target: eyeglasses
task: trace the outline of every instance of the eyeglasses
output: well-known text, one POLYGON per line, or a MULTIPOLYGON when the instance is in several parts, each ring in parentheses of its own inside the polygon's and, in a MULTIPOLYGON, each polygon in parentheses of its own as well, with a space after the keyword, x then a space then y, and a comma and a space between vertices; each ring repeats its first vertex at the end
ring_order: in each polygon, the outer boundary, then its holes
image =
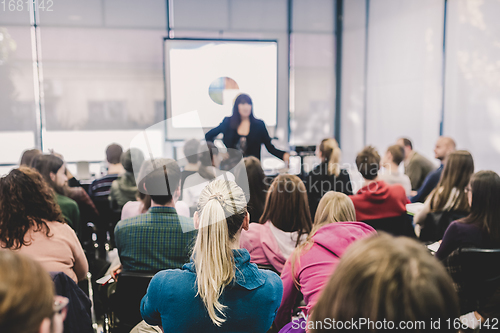
POLYGON ((67 307, 69 303, 69 299, 65 297, 61 296, 54 296, 53 310, 54 314, 62 314, 67 307))

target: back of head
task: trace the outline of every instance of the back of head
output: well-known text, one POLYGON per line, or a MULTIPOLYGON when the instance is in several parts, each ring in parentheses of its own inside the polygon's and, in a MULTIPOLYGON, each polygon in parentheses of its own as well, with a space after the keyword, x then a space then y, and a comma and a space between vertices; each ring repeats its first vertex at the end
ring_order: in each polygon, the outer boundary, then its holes
POLYGON ((352 200, 346 195, 342 193, 333 191, 328 191, 322 198, 318 205, 314 221, 313 230, 319 226, 335 222, 356 221, 355 209, 352 200))
POLYGON ((370 146, 367 146, 357 155, 356 160, 357 169, 361 174, 364 179, 371 180, 375 179, 377 177, 380 166, 380 160, 381 160, 380 156, 374 147, 370 146))
POLYGON ((224 306, 218 301, 225 287, 234 279, 234 257, 230 245, 230 241, 234 241, 236 235, 240 229, 247 214, 246 199, 242 189, 234 181, 214 180, 205 187, 200 196, 195 219, 199 219, 199 229, 193 253, 193 258, 196 267, 198 292, 204 303, 212 322, 219 327, 225 322, 224 306))
POLYGON ((500 206, 498 203, 498 198, 500 198, 500 176, 493 171, 479 171, 471 177, 470 184, 472 199, 470 211, 470 215, 465 220, 466 222, 476 224, 487 231, 493 241, 500 243, 500 206))
POLYGON ((64 163, 62 159, 54 155, 50 154, 45 154, 41 155, 38 155, 33 158, 32 162, 31 167, 35 168, 43 177, 46 182, 57 192, 62 194, 63 190, 57 186, 57 184, 50 178, 50 173, 57 174, 58 170, 63 167, 64 163))
POLYGON ((245 170, 246 168, 246 174, 248 178, 249 192, 250 198, 249 206, 258 209, 262 211, 264 207, 265 203, 266 196, 267 190, 267 186, 265 182, 265 175, 260 162, 255 156, 244 157, 245 170))
POLYGON ((198 161, 198 149, 200 145, 200 144, 199 140, 193 138, 185 142, 183 149, 184 154, 188 162, 192 164, 196 164, 198 161))
POLYGON ((150 195, 152 200, 159 205, 164 205, 172 201, 174 193, 179 189, 180 185, 181 173, 178 165, 174 159, 161 158, 161 159, 148 160, 144 161, 139 172, 138 181, 138 192, 145 194, 150 195))
POLYGON ((49 229, 44 221, 63 221, 62 213, 54 198, 52 189, 46 183, 38 172, 31 168, 21 167, 13 170, 8 174, 0 179, 0 241, 8 248, 18 248, 24 245, 29 245, 29 240, 24 239, 26 232, 34 225, 36 230, 40 230, 46 228, 48 235, 49 229))
POLYGON ((397 165, 399 165, 404 159, 405 155, 404 148, 403 148, 399 145, 391 145, 387 150, 392 156, 392 161, 397 165))
POLYGON ((29 258, 11 251, 0 251, 0 332, 5 333, 38 333, 43 320, 46 318, 51 318, 53 313, 54 291, 53 283, 48 273, 36 262, 29 258))
POLYGON ((326 332, 324 325, 325 318, 334 318, 336 322, 356 322, 365 321, 364 325, 359 327, 358 332, 388 331, 393 329, 406 328, 406 331, 431 331, 430 321, 440 320, 442 330, 448 331, 447 319, 453 320, 459 316, 458 299, 451 279, 442 265, 422 245, 411 239, 402 237, 395 238, 386 234, 356 241, 346 251, 313 310, 310 323, 316 327, 310 332, 326 332))
POLYGON ((40 155, 43 153, 38 149, 31 149, 23 152, 20 163, 20 166, 31 166, 32 161, 35 156, 40 155))
POLYGON ((307 234, 311 231, 312 223, 306 189, 304 184, 300 178, 294 175, 282 174, 276 177, 272 183, 268 191, 263 214, 260 220, 260 223, 271 221, 275 227, 286 232, 298 232, 299 236, 297 241, 298 246, 300 238, 303 234, 307 234))
POLYGON ((139 149, 135 148, 131 148, 122 154, 121 153, 120 161, 122 165, 126 172, 133 173, 134 171, 134 166, 137 167, 141 166, 144 161, 144 156, 143 152, 139 149))
POLYGON ((108 163, 112 164, 116 164, 120 163, 120 159, 123 152, 123 150, 121 146, 115 143, 109 145, 106 149, 106 158, 108 163))
POLYGON ((333 175, 338 176, 340 172, 340 168, 339 163, 340 161, 341 151, 336 140, 333 138, 323 139, 319 147, 319 151, 321 152, 322 156, 327 163, 327 171, 328 175, 333 175))
POLYGON ((402 138, 400 139, 402 142, 404 147, 409 147, 411 151, 413 148, 412 143, 410 139, 406 138, 402 138))
POLYGON ((207 142, 201 144, 198 149, 198 158, 200 162, 200 166, 198 172, 203 178, 210 180, 216 177, 211 168, 214 164, 214 156, 218 156, 218 150, 216 146, 211 142, 207 142))
POLYGON ((474 171, 474 162, 471 154, 467 151, 463 150, 453 152, 449 155, 444 168, 437 188, 443 188, 440 192, 434 191, 432 195, 431 208, 434 211, 439 211, 443 209, 447 203, 453 189, 457 190, 459 194, 455 204, 451 209, 468 212, 469 208, 467 197, 464 191, 465 187, 469 184, 470 179, 474 171))

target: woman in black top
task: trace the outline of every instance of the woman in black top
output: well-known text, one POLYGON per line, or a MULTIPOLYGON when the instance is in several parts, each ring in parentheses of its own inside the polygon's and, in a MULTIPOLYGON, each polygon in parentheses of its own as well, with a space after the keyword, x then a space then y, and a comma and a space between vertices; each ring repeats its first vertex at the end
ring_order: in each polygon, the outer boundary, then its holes
POLYGON ((341 151, 336 140, 332 138, 322 140, 317 151, 317 156, 321 159, 321 163, 314 168, 304 180, 308 194, 309 203, 312 217, 314 218, 317 207, 323 195, 330 191, 334 191, 343 193, 347 195, 352 195, 353 192, 349 174, 347 170, 341 169, 339 163, 341 151))
POLYGON ((236 99, 233 108, 232 117, 225 117, 223 121, 215 128, 206 133, 205 138, 207 142, 213 142, 217 135, 223 132, 223 142, 227 148, 237 149, 241 151, 244 157, 250 156, 254 156, 260 160, 261 146, 263 143, 269 152, 273 155, 281 159, 286 163, 288 162, 289 154, 274 147, 272 143, 264 122, 254 117, 253 112, 252 100, 247 94, 240 94, 236 99))

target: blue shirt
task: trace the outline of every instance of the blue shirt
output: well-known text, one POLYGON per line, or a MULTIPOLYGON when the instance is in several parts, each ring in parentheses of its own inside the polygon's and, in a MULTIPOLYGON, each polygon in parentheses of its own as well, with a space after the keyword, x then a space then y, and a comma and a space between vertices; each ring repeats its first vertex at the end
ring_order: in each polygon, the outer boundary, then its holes
POLYGON ((220 328, 214 325, 210 318, 202 300, 197 294, 196 273, 193 261, 183 266, 181 270, 165 270, 156 274, 151 281, 146 294, 141 303, 141 313, 144 320, 151 325, 162 325, 165 332, 252 332, 267 332, 271 326, 282 298, 283 288, 281 280, 277 274, 268 270, 259 270, 255 264, 250 263, 250 256, 247 250, 233 250, 235 261, 235 278, 225 289, 219 301, 227 307, 225 311, 226 320, 220 328))
POLYGON ((430 172, 425 179, 422 185, 418 190, 417 194, 413 197, 409 199, 412 203, 419 202, 424 202, 427 197, 438 184, 443 170, 443 163, 439 168, 435 170, 430 172))
POLYGON ((180 268, 184 263, 189 262, 189 258, 191 251, 197 232, 194 228, 193 220, 183 216, 179 216, 174 207, 151 207, 147 213, 143 214, 118 222, 114 230, 115 236, 115 242, 124 271, 138 271, 157 272, 164 269, 180 268))

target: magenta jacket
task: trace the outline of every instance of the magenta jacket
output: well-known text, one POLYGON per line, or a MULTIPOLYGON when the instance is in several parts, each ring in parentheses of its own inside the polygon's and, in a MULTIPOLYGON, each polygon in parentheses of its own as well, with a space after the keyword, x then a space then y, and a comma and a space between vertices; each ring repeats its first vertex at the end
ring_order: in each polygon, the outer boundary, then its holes
MULTIPOLYGON (((302 293, 306 304, 306 315, 308 315, 310 310, 315 304, 323 288, 334 271, 340 259, 350 244, 375 232, 371 226, 361 222, 335 222, 327 225, 318 230, 313 237, 314 242, 311 248, 306 252, 301 255, 294 265, 295 276, 300 284, 302 293)), ((291 321, 293 308, 298 292, 294 283, 291 268, 291 260, 288 260, 285 265, 281 277, 284 289, 282 301, 275 320, 278 330, 291 321)))

